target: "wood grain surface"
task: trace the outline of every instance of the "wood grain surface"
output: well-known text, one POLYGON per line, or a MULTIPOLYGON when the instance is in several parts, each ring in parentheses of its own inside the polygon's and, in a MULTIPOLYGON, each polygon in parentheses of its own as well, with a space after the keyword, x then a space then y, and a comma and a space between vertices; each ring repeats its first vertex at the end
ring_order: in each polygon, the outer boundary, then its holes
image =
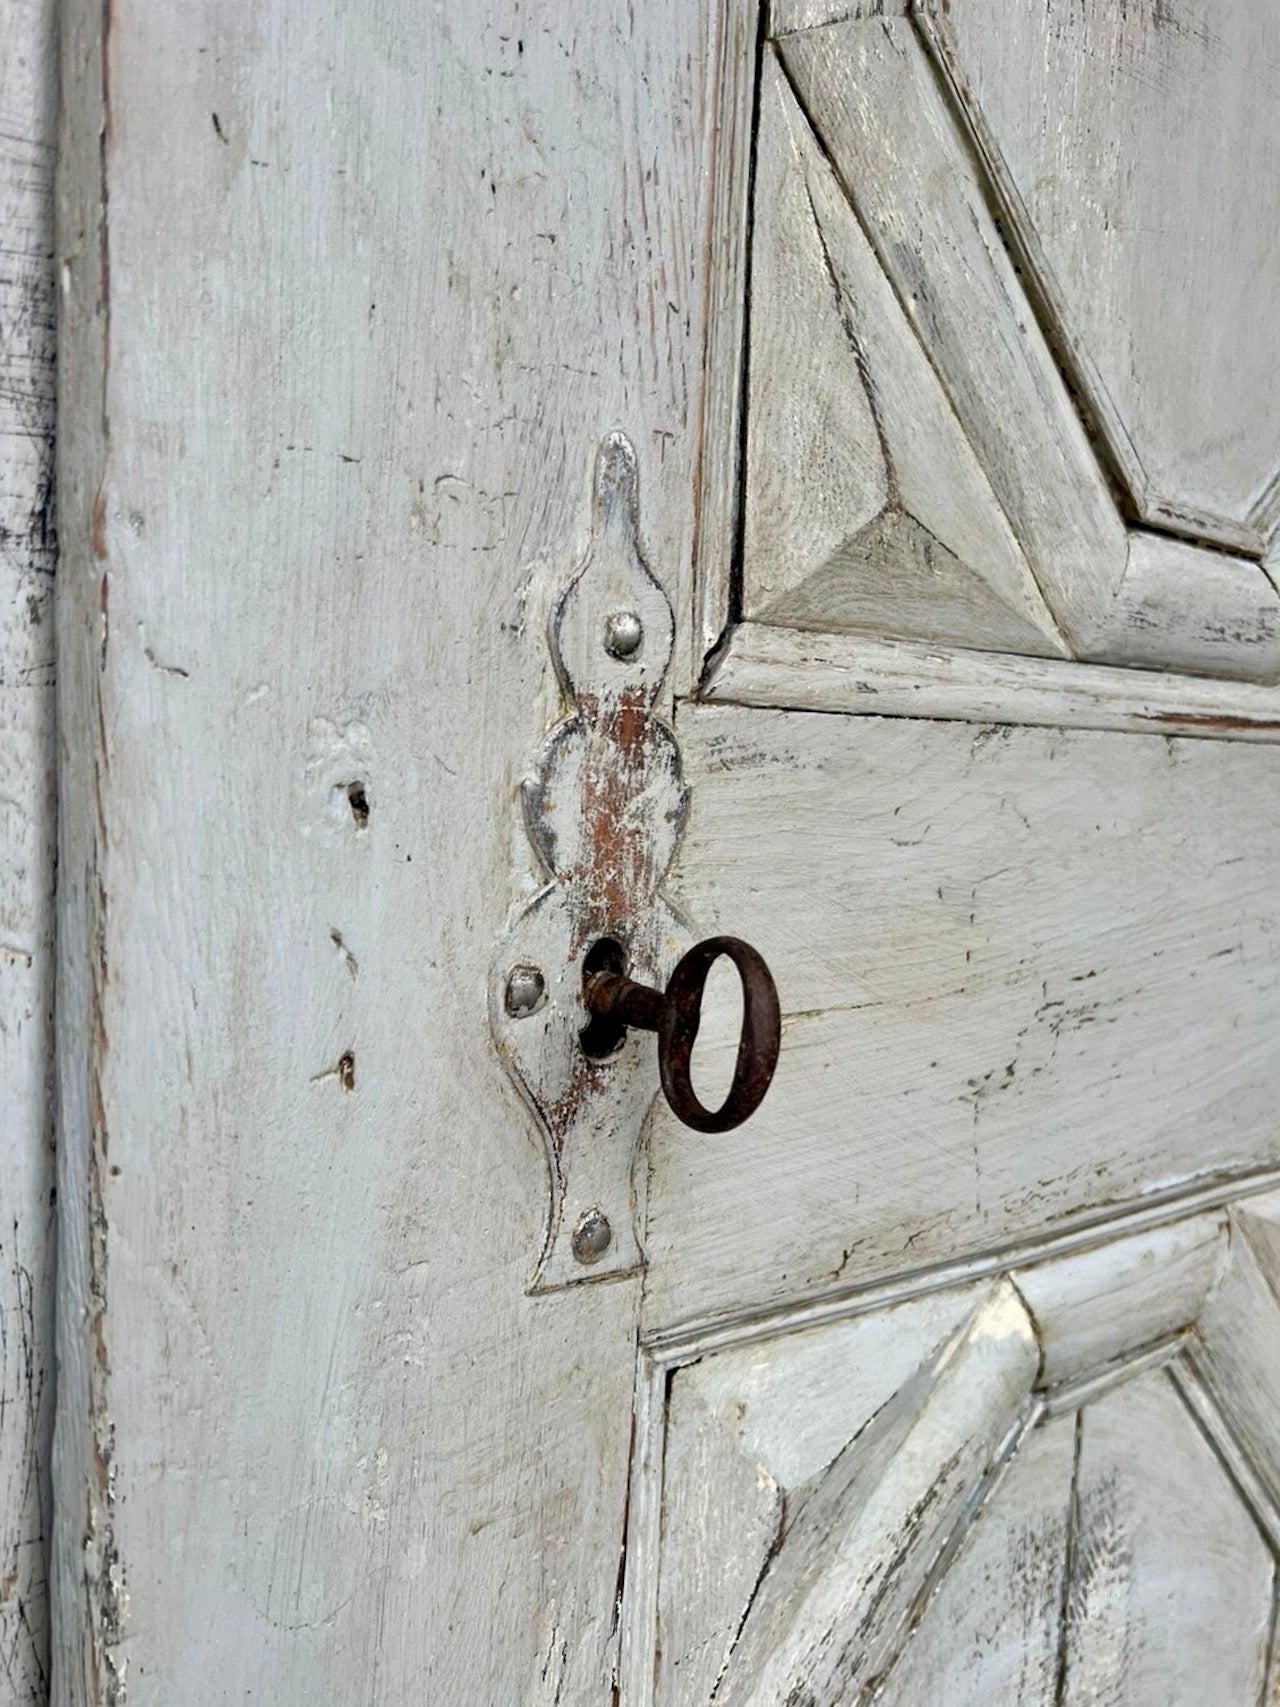
POLYGON ((0 1252, 0 1700, 8 1707, 44 1707, 48 1689, 48 1612, 46 1552, 50 1536, 49 1446, 53 1421, 52 1291, 54 1226, 51 1082, 53 975, 54 802, 53 487, 54 363, 53 181, 57 94, 53 5, 47 0, 0 0, 0 1252))
POLYGON ((557 706, 542 624, 554 596, 586 549, 595 447, 615 425, 636 443, 649 559, 687 612, 706 218, 705 99, 711 18, 684 4, 427 9, 416 2, 102 7, 68 6, 59 245, 67 275, 61 469, 63 703, 61 1280, 57 1697, 69 1707, 263 1700, 290 1707, 331 1700, 564 1703, 607 1696, 613 1671, 633 1372, 636 1282, 526 1297, 546 1214, 545 1160, 488 1035, 488 961, 512 910, 533 892, 532 855, 521 847, 515 789, 557 706))

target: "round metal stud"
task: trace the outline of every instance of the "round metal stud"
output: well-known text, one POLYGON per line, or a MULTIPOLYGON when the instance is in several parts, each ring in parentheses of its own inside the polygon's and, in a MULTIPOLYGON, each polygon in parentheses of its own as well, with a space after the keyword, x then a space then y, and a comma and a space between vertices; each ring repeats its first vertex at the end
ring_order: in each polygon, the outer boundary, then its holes
POLYGON ((620 660, 630 659, 638 652, 644 637, 643 625, 639 614, 632 609, 613 612, 605 621, 604 642, 606 651, 613 657, 620 660))
POLYGON ((599 1208, 592 1208, 581 1216, 574 1230, 572 1238, 572 1248, 575 1259, 585 1265, 593 1264, 602 1258, 612 1242, 612 1229, 608 1219, 599 1208))
POLYGON ((518 964, 509 971, 506 982, 504 1001, 507 1014, 513 1018, 525 1018, 537 1012, 544 1004, 546 997, 546 985, 544 976, 539 968, 528 964, 518 964))

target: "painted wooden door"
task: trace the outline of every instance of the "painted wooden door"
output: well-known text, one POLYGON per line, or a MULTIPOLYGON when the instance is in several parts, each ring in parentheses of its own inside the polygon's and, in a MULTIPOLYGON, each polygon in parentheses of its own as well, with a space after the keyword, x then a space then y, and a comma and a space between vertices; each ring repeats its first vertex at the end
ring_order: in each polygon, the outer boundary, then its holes
MULTIPOLYGON (((1266 0, 872 3, 367 5, 71 3, 64 21, 60 195, 59 1390, 54 1465, 54 1700, 70 1703, 621 1703, 628 1707, 1273 1702, 1280 1483, 1280 600, 1269 567, 1276 516, 1277 15, 1266 0), (583 960, 602 937, 660 980, 688 941, 724 930, 753 941, 774 969, 785 1013, 782 1061, 762 1110, 735 1132, 695 1134, 658 1099, 653 1045, 634 1033, 602 1060, 581 1048, 583 960)), ((733 986, 715 985, 698 1047, 699 1085, 725 1083, 738 1021, 733 986)))

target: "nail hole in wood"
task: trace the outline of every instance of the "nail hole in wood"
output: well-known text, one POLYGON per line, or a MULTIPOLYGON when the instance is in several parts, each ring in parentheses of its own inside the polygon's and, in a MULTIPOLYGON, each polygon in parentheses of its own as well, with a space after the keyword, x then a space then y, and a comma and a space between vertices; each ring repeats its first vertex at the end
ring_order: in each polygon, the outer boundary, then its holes
POLYGON ((370 807, 363 782, 358 780, 348 783, 346 791, 354 820, 358 829, 367 829, 370 813, 370 807))

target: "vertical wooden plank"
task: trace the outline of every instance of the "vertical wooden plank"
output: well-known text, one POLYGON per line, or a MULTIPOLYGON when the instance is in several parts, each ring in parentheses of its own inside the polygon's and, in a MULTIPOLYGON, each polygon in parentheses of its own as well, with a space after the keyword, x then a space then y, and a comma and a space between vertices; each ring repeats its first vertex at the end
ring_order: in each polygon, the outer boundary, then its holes
POLYGON ((635 1281, 527 1297, 547 1205, 543 1154, 490 1046, 485 991, 494 942, 534 874, 515 880, 516 788, 552 707, 540 613, 585 546, 594 447, 616 425, 637 444, 647 553, 678 606, 688 609, 705 236, 704 99, 711 12, 678 2, 424 7, 419 0, 174 6, 138 0, 113 12, 75 0, 68 18, 61 244, 68 275, 62 514, 67 537, 62 1054, 62 1187, 69 1200, 59 1308, 68 1380, 60 1401, 59 1700, 83 1702, 582 1702, 606 1699, 613 1680, 634 1362, 635 1281))
POLYGON ((49 1517, 48 1450, 52 1424, 52 1162, 49 1096, 53 971, 53 799, 54 677, 52 585, 55 551, 52 517, 54 343, 52 255, 52 190, 56 93, 52 0, 0 0, 0 443, 0 1702, 9 1707, 47 1700, 48 1632, 45 1560, 49 1517))

